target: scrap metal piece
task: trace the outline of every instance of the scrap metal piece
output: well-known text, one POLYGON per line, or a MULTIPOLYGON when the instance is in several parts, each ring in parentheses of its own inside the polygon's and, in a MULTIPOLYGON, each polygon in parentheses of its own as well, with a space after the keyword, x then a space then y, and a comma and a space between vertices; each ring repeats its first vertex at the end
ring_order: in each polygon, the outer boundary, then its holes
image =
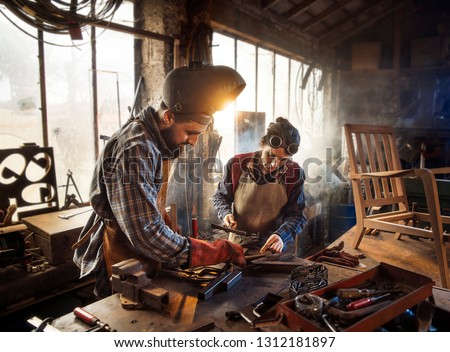
POLYGON ((129 309, 143 309, 149 307, 158 310, 162 310, 168 306, 169 302, 169 295, 168 291, 152 284, 151 281, 143 270, 142 265, 137 259, 128 259, 113 265, 112 268, 112 275, 111 280, 113 293, 118 291, 122 307, 129 309))
POLYGON ((217 278, 213 280, 202 289, 198 293, 198 299, 207 300, 217 293, 220 292, 228 291, 240 281, 242 277, 242 270, 226 270, 217 277, 217 278))
POLYGON ((205 301, 212 297, 215 293, 219 292, 224 291, 224 286, 220 285, 227 277, 232 275, 233 272, 229 271, 224 271, 226 272, 221 273, 218 277, 205 286, 203 289, 198 292, 198 299, 205 300, 205 301))
POLYGON ((215 224, 212 223, 210 228, 222 230, 229 233, 234 233, 242 236, 246 236, 248 235, 246 231, 238 230, 222 226, 215 224))

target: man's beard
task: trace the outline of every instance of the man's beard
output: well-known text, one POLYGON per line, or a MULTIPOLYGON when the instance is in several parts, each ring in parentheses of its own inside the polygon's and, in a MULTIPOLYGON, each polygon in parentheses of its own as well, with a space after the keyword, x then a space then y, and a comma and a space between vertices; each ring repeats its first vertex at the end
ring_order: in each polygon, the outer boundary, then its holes
POLYGON ((172 138, 173 132, 171 128, 167 129, 160 131, 161 135, 163 138, 166 144, 166 147, 170 150, 173 155, 174 158, 177 158, 179 156, 180 152, 180 145, 178 145, 173 142, 172 143, 172 138))

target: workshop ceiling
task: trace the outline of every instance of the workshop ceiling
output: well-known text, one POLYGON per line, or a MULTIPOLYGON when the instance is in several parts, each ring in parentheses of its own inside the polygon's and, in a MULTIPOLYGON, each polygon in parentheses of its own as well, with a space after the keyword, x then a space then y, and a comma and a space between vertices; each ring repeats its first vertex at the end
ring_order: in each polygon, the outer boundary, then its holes
MULTIPOLYGON (((256 16, 284 27, 300 35, 306 35, 313 39, 319 47, 332 49, 346 41, 351 41, 367 32, 387 28, 391 32, 395 22, 396 13, 401 21, 413 16, 427 14, 435 19, 434 24, 432 20, 426 25, 435 27, 437 22, 442 21, 442 17, 450 14, 450 0, 444 0, 266 0, 254 1, 234 0, 229 3, 238 6, 243 11, 253 12, 256 16)), ((423 30, 430 32, 436 28, 423 30)))

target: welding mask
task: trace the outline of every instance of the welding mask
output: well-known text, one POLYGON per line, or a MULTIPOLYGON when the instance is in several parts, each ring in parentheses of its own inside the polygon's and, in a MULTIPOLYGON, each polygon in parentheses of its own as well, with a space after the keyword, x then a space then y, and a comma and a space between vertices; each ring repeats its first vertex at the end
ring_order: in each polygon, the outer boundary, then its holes
POLYGON ((185 66, 174 69, 166 76, 163 87, 163 103, 177 116, 183 116, 201 124, 209 124, 213 114, 217 111, 224 109, 227 104, 235 100, 245 87, 246 83, 239 73, 230 67, 224 66, 211 66, 198 64, 194 64, 189 67, 185 66))

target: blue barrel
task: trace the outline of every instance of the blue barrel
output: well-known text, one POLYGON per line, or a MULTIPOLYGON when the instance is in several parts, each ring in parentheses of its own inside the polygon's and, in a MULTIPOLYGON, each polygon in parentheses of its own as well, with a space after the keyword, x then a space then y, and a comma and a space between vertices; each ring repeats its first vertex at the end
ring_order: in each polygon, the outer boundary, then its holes
POLYGON ((356 217, 355 208, 353 204, 338 204, 334 205, 330 205, 329 218, 328 236, 328 240, 330 243, 335 241, 337 239, 348 230, 353 227, 356 223, 356 217))

